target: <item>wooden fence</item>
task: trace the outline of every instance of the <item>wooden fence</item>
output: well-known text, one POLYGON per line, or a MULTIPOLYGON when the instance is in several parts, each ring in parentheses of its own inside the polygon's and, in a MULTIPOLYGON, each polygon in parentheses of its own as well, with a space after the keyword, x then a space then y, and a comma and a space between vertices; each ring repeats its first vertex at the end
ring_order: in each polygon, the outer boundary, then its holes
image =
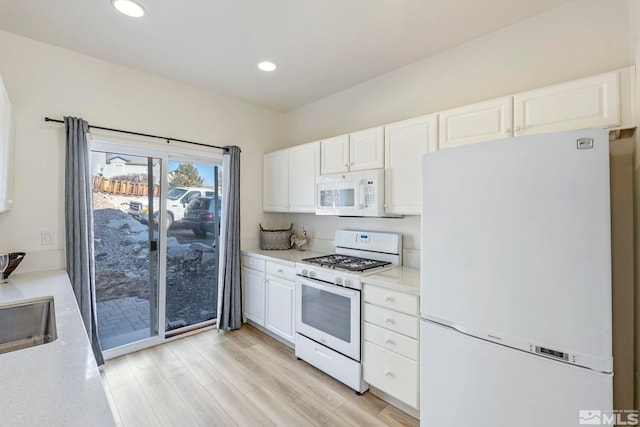
MULTIPOLYGON (((125 180, 112 180, 98 176, 93 176, 93 190, 97 192, 103 193, 123 195, 146 196, 149 194, 149 188, 147 184, 133 182, 125 180)), ((159 196, 159 185, 154 185, 153 188, 154 196, 159 196)))

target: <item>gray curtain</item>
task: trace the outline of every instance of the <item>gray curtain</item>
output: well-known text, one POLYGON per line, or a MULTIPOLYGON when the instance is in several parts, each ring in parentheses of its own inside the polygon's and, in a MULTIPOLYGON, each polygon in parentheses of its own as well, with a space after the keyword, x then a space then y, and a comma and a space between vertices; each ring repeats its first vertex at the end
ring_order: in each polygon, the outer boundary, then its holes
POLYGON ((240 148, 236 146, 225 147, 223 159, 223 208, 221 225, 220 252, 218 286, 218 329, 227 331, 240 328, 242 319, 241 265, 240 236, 240 148))
POLYGON ((65 117, 66 143, 65 172, 66 262, 67 270, 93 351, 98 365, 104 364, 104 360, 98 338, 95 296, 94 245, 93 230, 92 191, 89 150, 87 136, 89 129, 88 123, 82 119, 71 117, 65 117))

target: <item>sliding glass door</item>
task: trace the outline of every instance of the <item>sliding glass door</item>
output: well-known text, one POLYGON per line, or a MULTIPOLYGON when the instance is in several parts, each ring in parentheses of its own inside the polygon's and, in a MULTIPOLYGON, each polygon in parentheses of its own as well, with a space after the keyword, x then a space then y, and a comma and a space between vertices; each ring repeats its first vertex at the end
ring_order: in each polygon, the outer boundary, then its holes
POLYGON ((159 343, 170 337, 215 324, 217 316, 217 285, 220 220, 222 202, 221 183, 221 158, 168 153, 161 151, 102 142, 93 142, 91 156, 93 184, 94 233, 98 335, 106 357, 112 357, 159 343))
POLYGON ((160 158, 109 152, 91 151, 91 159, 93 186, 93 201, 96 295, 99 339, 104 350, 159 336, 159 306, 158 243, 159 235, 154 216, 149 214, 149 206, 157 206, 162 188, 160 181, 162 163, 160 158))
POLYGON ((165 326, 167 335, 170 336, 189 331, 203 323, 213 323, 217 317, 217 292, 218 258, 221 204, 220 166, 212 163, 194 163, 194 159, 184 159, 174 160, 170 157, 168 164, 167 181, 170 188, 170 196, 167 202, 167 215, 172 217, 167 233, 166 270, 166 297, 165 326))

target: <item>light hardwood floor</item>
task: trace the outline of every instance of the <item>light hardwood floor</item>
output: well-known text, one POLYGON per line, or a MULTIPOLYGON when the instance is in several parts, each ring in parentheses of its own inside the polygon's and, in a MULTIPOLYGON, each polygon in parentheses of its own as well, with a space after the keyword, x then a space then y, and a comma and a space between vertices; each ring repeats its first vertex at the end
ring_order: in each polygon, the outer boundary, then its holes
POLYGON ((224 334, 208 331, 107 361, 101 371, 114 416, 119 426, 393 426, 419 426, 418 421, 369 393, 357 396, 354 391, 306 363, 296 359, 293 350, 248 325, 244 325, 240 330, 224 334))

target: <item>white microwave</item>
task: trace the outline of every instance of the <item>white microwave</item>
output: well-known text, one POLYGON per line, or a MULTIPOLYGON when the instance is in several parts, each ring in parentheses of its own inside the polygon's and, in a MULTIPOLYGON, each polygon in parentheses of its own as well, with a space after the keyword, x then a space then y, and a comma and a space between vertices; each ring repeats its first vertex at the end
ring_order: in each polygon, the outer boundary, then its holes
POLYGON ((318 176, 316 183, 317 190, 316 195, 316 215, 323 215, 377 217, 389 216, 384 213, 384 169, 374 169, 361 171, 322 175, 318 176))

